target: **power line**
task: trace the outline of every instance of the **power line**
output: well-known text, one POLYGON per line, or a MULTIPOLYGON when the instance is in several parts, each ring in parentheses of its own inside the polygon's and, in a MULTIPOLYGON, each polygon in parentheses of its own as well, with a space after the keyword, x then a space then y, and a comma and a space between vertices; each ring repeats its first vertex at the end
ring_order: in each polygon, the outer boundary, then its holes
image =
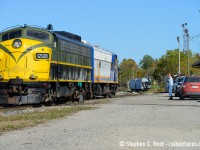
POLYGON ((190 42, 191 41, 195 39, 200 37, 200 34, 197 35, 191 36, 189 38, 190 42))

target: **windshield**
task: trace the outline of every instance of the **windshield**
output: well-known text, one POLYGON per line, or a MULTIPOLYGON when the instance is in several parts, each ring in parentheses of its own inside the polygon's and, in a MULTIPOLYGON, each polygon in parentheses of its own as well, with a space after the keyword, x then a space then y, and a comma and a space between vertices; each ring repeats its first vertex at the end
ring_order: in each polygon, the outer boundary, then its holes
POLYGON ((5 41, 11 39, 17 38, 21 37, 22 33, 22 31, 20 30, 15 30, 13 31, 4 33, 2 36, 2 39, 0 40, 5 41))
POLYGON ((177 80, 177 82, 183 82, 184 77, 179 77, 177 80))
POLYGON ((185 82, 200 82, 200 77, 186 77, 185 80, 185 82))
POLYGON ((36 30, 27 30, 26 33, 27 36, 30 37, 45 41, 49 40, 49 34, 47 34, 47 33, 36 30))

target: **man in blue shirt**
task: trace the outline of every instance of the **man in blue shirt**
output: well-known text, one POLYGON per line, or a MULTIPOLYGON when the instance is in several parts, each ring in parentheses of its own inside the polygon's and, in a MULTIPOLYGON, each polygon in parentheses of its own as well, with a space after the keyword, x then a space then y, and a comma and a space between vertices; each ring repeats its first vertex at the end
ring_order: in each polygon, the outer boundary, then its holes
POLYGON ((169 96, 170 96, 169 100, 172 100, 173 99, 172 96, 173 82, 173 77, 172 79, 170 72, 168 75, 168 86, 169 96))

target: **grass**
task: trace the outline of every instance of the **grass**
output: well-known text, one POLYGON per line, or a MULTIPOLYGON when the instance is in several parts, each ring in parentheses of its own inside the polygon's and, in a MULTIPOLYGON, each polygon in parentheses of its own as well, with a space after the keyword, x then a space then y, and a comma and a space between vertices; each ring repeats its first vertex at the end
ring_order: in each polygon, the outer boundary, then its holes
POLYGON ((48 109, 39 110, 32 112, 21 114, 12 115, 6 116, 0 116, 0 134, 2 134, 4 132, 19 129, 27 127, 31 127, 36 125, 39 124, 44 123, 48 121, 56 118, 60 118, 77 112, 83 110, 90 110, 95 108, 96 107, 84 106, 74 106, 72 107, 64 107, 48 109))
POLYGON ((164 87, 161 85, 152 85, 151 89, 148 90, 148 92, 157 93, 164 92, 164 87))

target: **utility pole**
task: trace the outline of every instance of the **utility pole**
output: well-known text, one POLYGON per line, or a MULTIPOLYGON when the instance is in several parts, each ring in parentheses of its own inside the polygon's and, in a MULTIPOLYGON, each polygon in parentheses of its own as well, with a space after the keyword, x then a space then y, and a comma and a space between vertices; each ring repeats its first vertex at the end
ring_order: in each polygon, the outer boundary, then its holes
POLYGON ((178 46, 178 74, 180 75, 181 74, 180 67, 180 40, 179 36, 177 36, 178 46))
POLYGON ((189 48, 189 34, 187 29, 187 35, 186 33, 188 44, 188 77, 190 74, 190 61, 189 48))
POLYGON ((187 65, 188 71, 188 75, 190 75, 190 70, 189 57, 190 59, 189 54, 189 32, 188 34, 189 30, 186 28, 187 24, 188 23, 184 23, 183 25, 182 23, 183 33, 184 33, 183 36, 183 51, 188 53, 188 60, 187 65))

